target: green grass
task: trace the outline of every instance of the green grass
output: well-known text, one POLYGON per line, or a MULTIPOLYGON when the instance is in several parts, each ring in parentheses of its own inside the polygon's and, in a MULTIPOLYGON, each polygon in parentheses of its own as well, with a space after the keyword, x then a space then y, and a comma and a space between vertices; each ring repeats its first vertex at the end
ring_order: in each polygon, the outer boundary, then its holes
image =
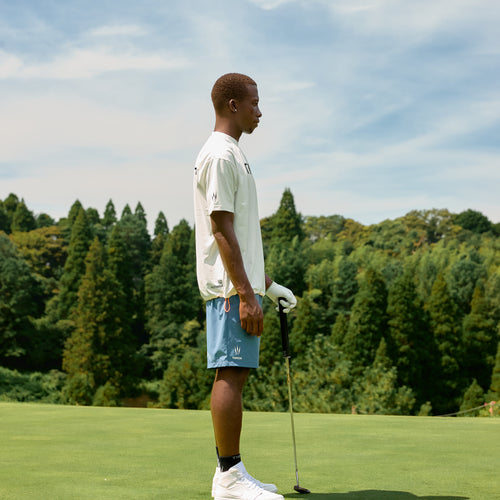
MULTIPOLYGON (((1 500, 146 499, 191 500, 210 499, 210 487, 215 465, 210 413, 201 411, 82 407, 28 404, 0 403, 0 496, 1 500)), ((470 499, 478 500, 500 498, 500 418, 482 418, 390 417, 312 414, 295 414, 300 483, 311 490, 308 500, 403 500, 420 499, 435 500, 470 499)), ((242 452, 247 469, 262 480, 275 482, 286 498, 299 498, 293 490, 295 479, 289 414, 284 413, 245 413, 242 452)))

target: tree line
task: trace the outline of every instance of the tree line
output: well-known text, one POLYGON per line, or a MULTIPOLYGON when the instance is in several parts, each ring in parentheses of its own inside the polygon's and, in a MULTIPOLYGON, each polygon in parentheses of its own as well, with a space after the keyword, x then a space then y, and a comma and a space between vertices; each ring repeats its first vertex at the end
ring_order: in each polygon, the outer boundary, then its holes
MULTIPOLYGON (((285 189, 276 213, 261 220, 267 274, 293 290, 299 299, 297 307, 289 317, 296 411, 322 412, 437 415, 475 407, 500 397, 500 226, 473 209, 455 215, 444 209, 413 211, 399 218, 368 226, 338 215, 305 218, 297 211, 291 190, 285 189)), ((196 282, 194 230, 185 219, 170 230, 164 213, 158 213, 152 236, 147 229, 147 217, 140 202, 133 212, 127 204, 119 217, 111 199, 102 214, 75 201, 66 217, 56 221, 47 214, 35 214, 13 193, 0 202, 0 399, 95 405, 128 405, 140 400, 159 407, 201 409, 208 408, 213 375, 206 369, 205 312, 196 282)), ((264 301, 265 331, 261 341, 261 365, 250 377, 245 392, 245 409, 264 411, 286 411, 287 397, 277 313, 268 299, 264 301)))

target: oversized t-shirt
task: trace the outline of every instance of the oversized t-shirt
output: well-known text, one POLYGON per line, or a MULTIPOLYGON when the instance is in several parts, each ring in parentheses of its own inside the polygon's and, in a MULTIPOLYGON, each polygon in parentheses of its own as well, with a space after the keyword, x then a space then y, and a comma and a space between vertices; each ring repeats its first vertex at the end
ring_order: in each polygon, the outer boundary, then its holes
POLYGON ((248 162, 237 141, 229 135, 219 132, 213 132, 202 148, 196 160, 194 179, 194 196, 197 272, 198 283, 202 297, 207 301, 219 297, 227 298, 237 293, 223 265, 216 241, 212 232, 210 216, 213 211, 225 211, 234 213, 234 231, 239 244, 245 270, 255 294, 265 295, 265 275, 263 250, 255 182, 248 162))

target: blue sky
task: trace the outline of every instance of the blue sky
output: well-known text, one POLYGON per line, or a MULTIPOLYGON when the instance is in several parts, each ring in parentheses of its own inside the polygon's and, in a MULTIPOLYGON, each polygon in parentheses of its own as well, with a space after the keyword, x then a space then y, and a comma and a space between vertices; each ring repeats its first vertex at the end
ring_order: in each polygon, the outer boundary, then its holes
POLYGON ((184 218, 193 223, 191 180, 195 157, 214 126, 209 90, 222 73, 237 71, 248 74, 258 82, 263 116, 258 130, 240 140, 257 180, 261 218, 276 211, 285 186, 292 190, 298 210, 304 215, 344 215, 367 225, 398 217, 414 209, 447 208, 455 213, 470 208, 481 211, 494 222, 500 222, 500 3, 494 0, 206 0, 152 1, 0 0, 0 199, 14 191, 35 212, 46 212, 56 218, 65 216, 75 199, 102 212, 111 197, 119 213, 127 202, 133 209, 140 200, 151 224, 162 209, 171 227, 184 218))

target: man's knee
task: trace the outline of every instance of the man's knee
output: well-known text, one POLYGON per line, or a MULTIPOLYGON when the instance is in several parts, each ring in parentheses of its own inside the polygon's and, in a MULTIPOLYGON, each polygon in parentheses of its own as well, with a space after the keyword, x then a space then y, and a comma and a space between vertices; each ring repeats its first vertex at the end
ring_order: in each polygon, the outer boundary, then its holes
POLYGON ((217 369, 215 377, 215 382, 224 381, 228 384, 237 386, 242 388, 245 383, 250 371, 250 368, 234 367, 224 367, 217 369))

